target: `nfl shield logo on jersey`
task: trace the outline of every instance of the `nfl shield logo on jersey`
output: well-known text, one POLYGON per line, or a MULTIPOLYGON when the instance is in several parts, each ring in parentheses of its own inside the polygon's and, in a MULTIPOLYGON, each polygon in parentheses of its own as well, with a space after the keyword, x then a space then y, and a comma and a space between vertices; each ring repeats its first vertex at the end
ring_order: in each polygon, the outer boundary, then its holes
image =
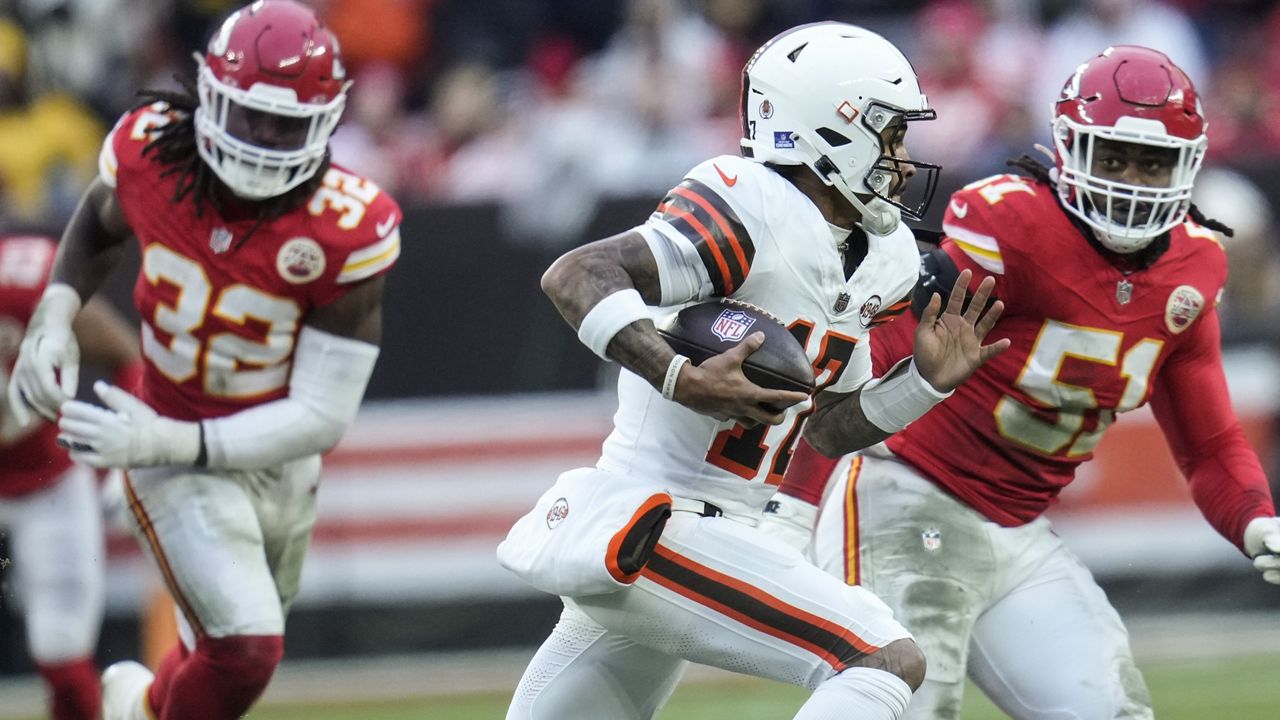
POLYGON ((227 251, 230 247, 233 240, 233 235, 226 227, 216 227, 211 231, 209 243, 211 250, 216 254, 221 254, 227 251))
POLYGON ((922 533, 922 543, 925 550, 932 552, 940 549, 942 542, 942 538, 941 531, 934 527, 928 527, 922 533))
POLYGON ((1187 285, 1182 285, 1175 289, 1170 295, 1166 306, 1165 319, 1168 329, 1175 334, 1185 331, 1199 315, 1204 305, 1203 295, 1194 287, 1187 285))
POLYGON ((717 318, 711 328, 714 335, 726 342, 737 342, 746 336, 747 332, 756 320, 740 310, 725 309, 717 318))

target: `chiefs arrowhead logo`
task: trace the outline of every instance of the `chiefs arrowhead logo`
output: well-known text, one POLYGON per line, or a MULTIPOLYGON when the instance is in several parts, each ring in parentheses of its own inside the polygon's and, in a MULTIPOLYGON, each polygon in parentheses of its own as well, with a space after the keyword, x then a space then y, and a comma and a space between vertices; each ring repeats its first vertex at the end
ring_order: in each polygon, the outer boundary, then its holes
POLYGON ((721 169, 717 165, 713 163, 713 166, 726 186, 731 187, 735 186, 738 180, 738 176, 737 175, 730 177, 721 169))

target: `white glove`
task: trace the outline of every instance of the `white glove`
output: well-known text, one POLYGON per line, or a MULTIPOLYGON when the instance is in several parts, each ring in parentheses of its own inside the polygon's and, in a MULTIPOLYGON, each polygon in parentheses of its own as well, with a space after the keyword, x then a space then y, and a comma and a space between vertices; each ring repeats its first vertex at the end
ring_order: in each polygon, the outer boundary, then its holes
POLYGON ((814 504, 778 491, 766 505, 761 519, 757 527, 761 530, 803 553, 807 551, 812 539, 813 531, 816 524, 818 509, 814 504))
MULTIPOLYGON (((5 394, 0 394, 0 447, 12 445, 34 432, 38 428, 39 423, 24 424, 18 421, 13 409, 14 405, 5 394)), ((7 386, 9 381, 9 374, 4 368, 0 366, 0 386, 7 386)))
POLYGON ((1244 547, 1246 552, 1253 560, 1254 567, 1262 572, 1264 581, 1274 584, 1280 584, 1280 517, 1258 517, 1250 521, 1244 532, 1244 547))
POLYGON ((162 465, 195 465, 201 449, 200 423, 175 420, 160 416, 148 405, 127 392, 100 380, 94 384, 94 391, 107 407, 103 408, 76 400, 62 404, 58 443, 69 449, 72 459, 97 468, 131 468, 162 465))
POLYGON ((76 395, 79 369, 79 349, 71 325, 82 304, 79 295, 70 285, 55 283, 46 288, 28 325, 8 387, 9 402, 15 418, 22 427, 31 424, 31 409, 51 422, 56 422, 59 406, 76 395))

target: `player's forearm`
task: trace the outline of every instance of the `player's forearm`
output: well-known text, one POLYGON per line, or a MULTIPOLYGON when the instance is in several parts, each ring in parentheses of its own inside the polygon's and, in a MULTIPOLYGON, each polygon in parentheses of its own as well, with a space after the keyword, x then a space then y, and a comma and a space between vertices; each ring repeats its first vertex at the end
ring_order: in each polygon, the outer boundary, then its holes
POLYGON ((643 240, 636 232, 580 247, 561 257, 543 275, 542 288, 569 325, 575 329, 587 345, 601 344, 593 349, 647 380, 656 387, 661 384, 674 353, 657 332, 651 320, 638 316, 645 313, 642 306, 660 303, 661 291, 656 265, 643 240), (622 321, 633 319, 615 331, 605 322, 607 338, 594 331, 592 326, 600 325, 601 301, 615 308, 608 313, 622 321), (594 310, 597 316, 589 318, 594 310))
POLYGON ((316 330, 308 325, 299 335, 288 397, 251 408, 220 418, 201 421, 205 465, 218 468, 253 469, 269 467, 328 451, 336 444, 354 419, 379 352, 378 346, 316 330))
POLYGON ((878 427, 867 417, 861 405, 861 389, 852 393, 835 395, 828 393, 819 397, 819 407, 806 423, 804 438, 817 452, 829 458, 837 458, 849 453, 864 449, 884 440, 892 434, 878 427))
POLYGON ((1190 458, 1178 457, 1180 468, 1188 480, 1193 499, 1206 519, 1216 530, 1240 549, 1244 550, 1244 529, 1253 518, 1275 516, 1275 508, 1266 476, 1255 452, 1238 423, 1226 432, 1213 437, 1211 456, 1190 458))

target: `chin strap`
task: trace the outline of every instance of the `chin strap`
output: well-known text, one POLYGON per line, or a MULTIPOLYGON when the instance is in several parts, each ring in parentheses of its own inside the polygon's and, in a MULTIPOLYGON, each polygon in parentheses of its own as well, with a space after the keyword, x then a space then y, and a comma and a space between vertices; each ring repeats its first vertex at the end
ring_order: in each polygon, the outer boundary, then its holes
POLYGON ((809 156, 819 156, 812 166, 814 171, 826 185, 836 187, 839 192, 862 215, 861 226, 865 232, 879 236, 888 236, 896 230, 901 220, 901 212, 899 208, 881 198, 873 196, 870 201, 863 202, 846 183, 843 188, 835 184, 831 175, 843 176, 835 165, 826 155, 821 155, 811 142, 801 135, 794 135, 794 143, 809 156))
POLYGON ((892 204, 878 197, 873 197, 870 201, 865 203, 855 196, 851 195, 845 195, 850 202, 862 215, 861 226, 867 233, 883 237, 891 234, 896 231, 901 221, 900 209, 892 204))

